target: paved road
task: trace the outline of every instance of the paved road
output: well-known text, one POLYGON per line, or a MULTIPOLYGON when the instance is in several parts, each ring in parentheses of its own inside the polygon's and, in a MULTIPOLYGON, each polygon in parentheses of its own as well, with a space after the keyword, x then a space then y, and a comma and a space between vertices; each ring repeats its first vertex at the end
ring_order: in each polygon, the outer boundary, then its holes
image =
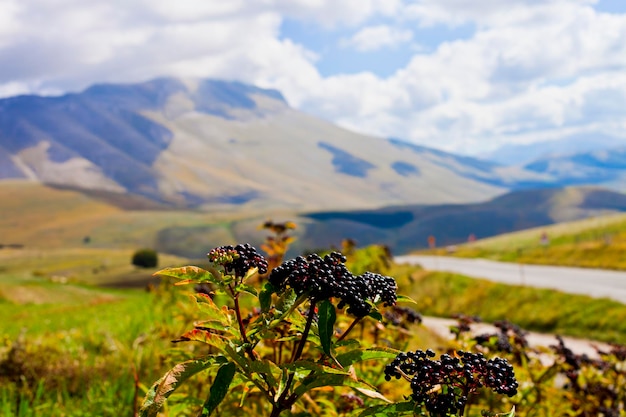
POLYGON ((590 269, 532 265, 498 262, 481 259, 467 259, 437 256, 420 256, 409 255, 395 257, 396 262, 401 263, 421 264, 425 269, 432 270, 448 271, 478 278, 483 278, 504 283, 556 289, 570 293, 589 295, 595 297, 605 297, 626 303, 626 272, 590 269))

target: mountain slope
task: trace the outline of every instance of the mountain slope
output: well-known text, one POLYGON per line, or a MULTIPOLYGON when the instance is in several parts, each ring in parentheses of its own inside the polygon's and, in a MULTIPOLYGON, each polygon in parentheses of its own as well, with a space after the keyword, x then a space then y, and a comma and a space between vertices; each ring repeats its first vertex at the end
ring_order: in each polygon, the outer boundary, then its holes
POLYGON ((434 236, 439 247, 467 242, 469 235, 482 238, 529 228, 612 213, 626 211, 626 195, 594 187, 571 187, 563 189, 522 190, 497 197, 487 202, 471 204, 391 207, 375 210, 342 211, 309 213, 301 221, 304 230, 298 243, 300 248, 326 247, 339 244, 343 238, 354 238, 360 246, 375 243, 385 243, 397 254, 428 246, 428 236, 434 236))
MULTIPOLYGON (((21 96, 0 100, 0 178, 26 178, 44 183, 80 189, 136 194, 171 206, 204 208, 245 206, 262 209, 283 208, 318 210, 378 207, 393 204, 438 204, 482 201, 505 192, 510 184, 504 168, 469 158, 463 158, 426 148, 409 149, 401 142, 357 134, 290 108, 278 92, 232 82, 209 80, 181 80, 165 78, 135 85, 96 85, 80 93, 54 97, 21 96)), ((513 177, 526 176, 534 181, 543 179, 542 173, 517 173, 513 177)))
POLYGON ((525 169, 553 177, 557 182, 564 185, 585 183, 590 184, 598 184, 619 190, 626 190, 626 156, 626 147, 619 147, 552 157, 538 160, 526 165, 525 169))
POLYGON ((597 132, 593 133, 583 133, 571 135, 557 140, 550 140, 528 144, 507 144, 493 151, 480 155, 481 158, 499 163, 505 165, 523 165, 531 163, 538 160, 549 159, 555 157, 561 157, 565 155, 590 152, 596 150, 605 150, 624 146, 626 142, 623 138, 612 136, 597 132))

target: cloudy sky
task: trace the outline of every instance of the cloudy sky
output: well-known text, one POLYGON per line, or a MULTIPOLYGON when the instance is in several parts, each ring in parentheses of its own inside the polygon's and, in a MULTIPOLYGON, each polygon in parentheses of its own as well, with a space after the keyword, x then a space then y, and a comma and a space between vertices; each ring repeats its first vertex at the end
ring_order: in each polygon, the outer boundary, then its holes
POLYGON ((447 150, 476 155, 505 144, 526 143, 572 137, 612 137, 626 140, 626 0, 613 0, 0 0, 0 97, 26 93, 55 94, 79 90, 98 82, 135 82, 166 75, 231 79, 279 89, 292 106, 361 132, 387 137, 396 137, 447 150))

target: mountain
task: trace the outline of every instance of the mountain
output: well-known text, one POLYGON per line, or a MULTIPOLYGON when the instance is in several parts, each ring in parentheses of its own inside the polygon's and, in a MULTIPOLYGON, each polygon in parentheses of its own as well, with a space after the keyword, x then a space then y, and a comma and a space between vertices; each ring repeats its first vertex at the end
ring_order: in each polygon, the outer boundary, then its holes
POLYGON ((605 149, 540 159, 525 165, 524 169, 552 177, 556 183, 563 185, 580 184, 595 184, 621 191, 626 191, 626 146, 618 148, 605 149))
POLYGON ((562 222, 626 211, 626 194, 619 193, 596 187, 567 187, 563 189, 544 189, 515 191, 481 203, 467 204, 425 205, 393 207, 371 210, 319 212, 309 213, 297 220, 303 229, 297 243, 299 250, 337 245, 345 238, 354 238, 360 246, 376 243, 386 243, 396 255, 428 246, 428 236, 434 236, 439 247, 466 242, 470 235, 480 238, 562 222))
POLYGON ((0 179, 21 178, 71 189, 138 196, 166 206, 191 208, 242 207, 265 209, 279 208, 318 210, 369 208, 405 204, 438 204, 482 201, 503 193, 519 182, 538 183, 547 179, 543 173, 508 168, 471 158, 457 156, 393 139, 384 139, 355 133, 290 108, 279 92, 234 82, 215 80, 184 80, 162 78, 143 83, 123 85, 109 84, 95 85, 82 92, 55 97, 19 96, 0 100, 0 179))
POLYGON ((570 155, 600 150, 604 150, 626 146, 626 141, 625 139, 600 133, 583 133, 568 136, 564 138, 528 144, 507 144, 493 151, 479 155, 480 158, 504 165, 523 165, 531 163, 538 160, 543 160, 562 157, 566 155, 570 155))

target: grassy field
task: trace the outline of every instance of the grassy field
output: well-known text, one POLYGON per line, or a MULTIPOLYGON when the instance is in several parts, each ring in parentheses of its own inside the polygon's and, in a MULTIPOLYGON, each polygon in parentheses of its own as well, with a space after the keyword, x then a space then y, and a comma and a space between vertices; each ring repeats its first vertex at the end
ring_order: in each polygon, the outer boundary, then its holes
MULTIPOLYGON (((175 362, 198 355, 200 347, 193 344, 174 344, 170 342, 191 327, 198 313, 191 309, 183 293, 189 288, 158 285, 146 292, 145 284, 154 270, 142 271, 130 266, 130 251, 79 248, 71 250, 30 251, 22 250, 2 251, 0 310, 3 321, 0 332, 0 416, 110 416, 131 415, 141 401, 148 386, 175 362), (101 267, 106 258, 106 268, 101 267)), ((378 269, 396 278, 400 286, 399 292, 415 299, 422 313, 448 317, 455 313, 476 314, 489 321, 506 318, 530 329, 624 343, 626 307, 617 303, 567 295, 554 291, 513 287, 446 274, 432 273, 404 265, 388 265, 381 256, 381 251, 368 248, 352 257, 351 269, 355 272, 378 269)), ((413 328, 408 349, 433 348, 445 350, 447 343, 419 325, 413 328)), ((190 409, 183 396, 172 397, 172 404, 164 413, 169 416, 188 415, 183 410, 190 409)), ((185 393, 194 398, 206 396, 207 385, 200 381, 190 385, 185 393)), ((185 263, 184 259, 162 256, 161 266, 185 263)))
POLYGON ((553 290, 507 285, 445 272, 424 272, 414 274, 412 287, 407 291, 417 302, 417 309, 427 315, 450 317, 456 314, 476 315, 486 322, 494 322, 500 320, 507 320, 529 330, 591 339, 612 343, 626 344, 626 305, 607 299, 597 299, 585 296, 568 294, 553 290))
MULTIPOLYGON (((159 267, 141 271, 130 264, 132 251, 125 249, 114 250, 78 247, 73 249, 0 249, 0 375, 0 416, 132 416, 148 387, 177 361, 199 355, 201 347, 193 344, 171 344, 173 340, 190 328, 198 313, 189 303, 184 293, 192 288, 156 283, 148 288, 145 284, 156 281, 151 274, 161 267, 188 264, 189 260, 161 254, 159 267)), ((417 330, 413 339, 416 346, 440 345, 442 341, 424 328, 417 330)), ((186 415, 182 410, 186 407, 183 397, 172 402, 179 405, 166 410, 166 416, 186 415)), ((188 389, 197 396, 206 395, 207 384, 199 382, 188 389)))
MULTIPOLYGON (((257 236, 259 241, 264 238, 264 233, 257 230, 257 226, 268 217, 262 213, 241 211, 233 207, 212 211, 179 210, 140 206, 142 209, 121 209, 128 203, 119 201, 112 195, 86 195, 75 191, 57 189, 26 181, 0 181, 0 256, 3 248, 16 245, 28 249, 41 249, 45 250, 75 248, 121 249, 154 248, 162 252, 175 253, 190 258, 202 258, 207 250, 215 246, 238 243, 240 235, 257 236)), ((293 213, 284 213, 284 216, 293 217, 293 213)))
POLYGON ((480 240, 450 248, 441 248, 420 252, 463 257, 480 257, 495 260, 524 263, 626 270, 626 259, 623 255, 626 250, 626 214, 616 214, 521 231, 480 240))
MULTIPOLYGON (((162 267, 203 262, 161 253, 158 267, 146 270, 131 266, 131 254, 139 247, 150 247, 161 239, 178 242, 189 249, 233 243, 239 227, 256 227, 253 217, 233 224, 225 215, 156 210, 126 212, 113 205, 69 191, 51 190, 36 185, 13 187, 4 183, 0 188, 0 245, 0 382, 0 416, 132 416, 149 385, 174 363, 198 355, 200 347, 192 344, 171 344, 198 319, 196 310, 191 310, 183 293, 187 288, 162 285, 151 274, 162 267), (199 242, 196 234, 187 232, 198 227, 206 236, 199 242), (34 205, 32 212, 22 213, 23 202, 34 205), (6 247, 10 244, 21 244, 22 248, 6 247)), ((400 285, 400 292, 415 299, 421 313, 448 317, 456 313, 479 315, 486 321, 507 319, 528 329, 626 343, 626 306, 610 301, 568 295, 554 291, 507 286, 448 274, 433 273, 407 266, 387 265, 377 248, 368 248, 353 256, 351 266, 356 274, 373 268, 395 277, 400 285)), ((613 216, 547 228, 538 229, 481 241, 457 249, 460 256, 483 256, 522 261, 527 256, 540 262, 555 257, 562 262, 577 260, 575 256, 566 255, 565 248, 576 247, 583 259, 606 259, 604 266, 619 268, 619 251, 626 239, 626 216, 613 216), (549 237, 549 245, 538 245, 539 236, 545 231, 549 237)), ((423 327, 415 327, 410 340, 410 349, 433 347, 445 349, 445 343, 423 327)), ((184 396, 175 397, 164 415, 187 416, 184 396)), ((207 384, 200 380, 188 388, 196 397, 206 395, 207 384)), ((198 249, 200 258, 206 249, 198 249)))

